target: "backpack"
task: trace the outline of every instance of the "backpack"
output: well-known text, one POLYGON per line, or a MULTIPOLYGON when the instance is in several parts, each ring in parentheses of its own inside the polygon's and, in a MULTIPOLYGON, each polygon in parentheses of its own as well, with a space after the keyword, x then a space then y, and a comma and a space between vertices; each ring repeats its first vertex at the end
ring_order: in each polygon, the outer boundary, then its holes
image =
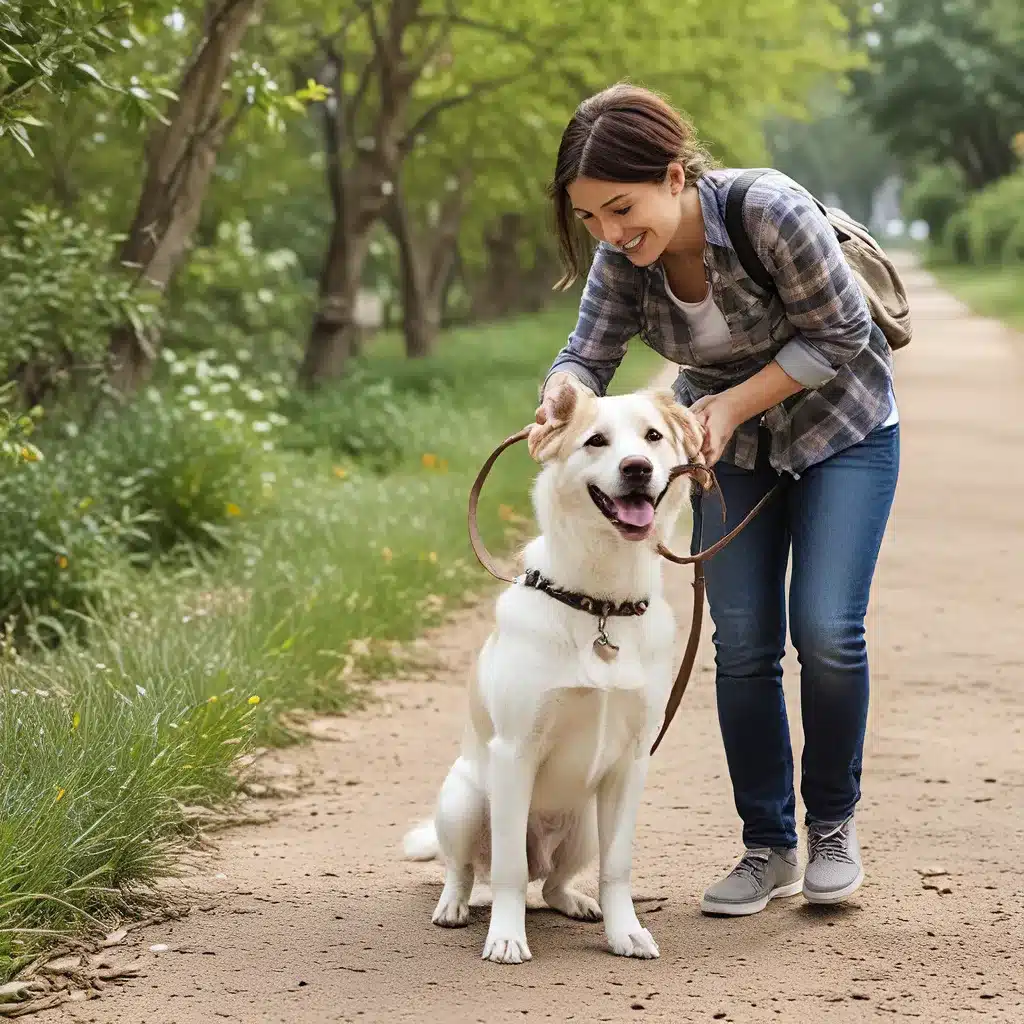
MULTIPOLYGON (((912 336, 912 326, 905 288, 893 263, 864 226, 839 209, 827 207, 814 199, 835 232, 842 251, 867 303, 873 320, 883 332, 892 351, 909 344, 912 336)), ((742 217, 742 209, 747 190, 766 170, 747 170, 734 179, 726 193, 725 226, 743 268, 754 282, 769 292, 776 292, 775 283, 758 256, 744 228, 742 217)))

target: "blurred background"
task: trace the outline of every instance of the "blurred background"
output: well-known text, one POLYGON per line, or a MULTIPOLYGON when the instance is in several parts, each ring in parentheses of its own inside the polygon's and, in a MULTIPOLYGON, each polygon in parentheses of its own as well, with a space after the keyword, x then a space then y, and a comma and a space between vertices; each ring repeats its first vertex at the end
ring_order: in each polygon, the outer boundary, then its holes
MULTIPOLYGON (((544 193, 564 124, 581 98, 623 78, 659 90, 690 117, 719 164, 777 167, 870 226, 885 246, 909 249, 979 310, 1024 323, 1024 10, 1018 0, 718 0, 714 3, 503 0, 132 0, 0 0, 0 446, 0 804, 0 983, 30 954, 39 938, 139 904, 124 888, 159 876, 207 817, 225 814, 238 790, 238 760, 256 745, 294 741, 306 712, 347 707, 362 681, 416 659, 415 637, 486 582, 465 543, 465 493, 479 463, 496 442, 532 418, 539 381, 572 326, 578 293, 554 294, 558 270, 544 193)), ((489 484, 483 528, 495 547, 512 543, 529 523, 529 459, 516 452, 489 484)), ((615 380, 619 390, 647 382, 658 364, 640 345, 615 380)))

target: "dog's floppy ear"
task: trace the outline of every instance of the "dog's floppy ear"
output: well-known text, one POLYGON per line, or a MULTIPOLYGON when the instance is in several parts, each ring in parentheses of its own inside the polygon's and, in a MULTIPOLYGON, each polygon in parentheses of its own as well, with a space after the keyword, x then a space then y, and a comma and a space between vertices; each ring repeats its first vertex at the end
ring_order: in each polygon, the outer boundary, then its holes
POLYGON ((706 460, 702 452, 704 437, 704 429, 691 411, 679 403, 670 389, 656 389, 649 394, 673 432, 676 443, 682 447, 687 459, 691 464, 706 465, 706 460))
POLYGON ((556 386, 550 396, 553 406, 553 416, 549 416, 545 423, 535 423, 528 437, 528 445, 530 456, 538 462, 542 463, 556 456, 567 433, 567 428, 580 409, 581 405, 591 393, 581 385, 577 386, 569 382, 568 375, 556 386))

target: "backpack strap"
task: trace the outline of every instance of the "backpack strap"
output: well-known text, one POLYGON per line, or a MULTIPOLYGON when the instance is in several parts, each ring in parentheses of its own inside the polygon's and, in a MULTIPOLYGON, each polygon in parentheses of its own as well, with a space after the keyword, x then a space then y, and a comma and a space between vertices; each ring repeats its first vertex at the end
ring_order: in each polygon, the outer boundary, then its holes
POLYGON ((776 290, 774 281, 757 254, 743 225, 743 204, 747 193, 756 180, 766 173, 765 170, 745 170, 731 182, 727 192, 724 219, 726 230, 742 266, 749 277, 760 287, 770 293, 776 290))

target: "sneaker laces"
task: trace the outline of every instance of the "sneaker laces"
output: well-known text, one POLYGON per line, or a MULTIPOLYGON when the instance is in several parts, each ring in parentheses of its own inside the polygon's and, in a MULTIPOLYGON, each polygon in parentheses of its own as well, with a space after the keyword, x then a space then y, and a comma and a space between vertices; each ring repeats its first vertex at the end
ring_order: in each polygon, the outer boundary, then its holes
POLYGON ((809 856, 809 861, 819 859, 840 863, 853 864, 854 862, 848 851, 847 829, 850 819, 848 819, 824 831, 821 826, 812 826, 808 834, 809 856))
POLYGON ((769 854, 764 851, 752 851, 748 850, 737 864, 731 873, 733 876, 748 878, 754 882, 756 886, 760 889, 769 860, 769 854))

